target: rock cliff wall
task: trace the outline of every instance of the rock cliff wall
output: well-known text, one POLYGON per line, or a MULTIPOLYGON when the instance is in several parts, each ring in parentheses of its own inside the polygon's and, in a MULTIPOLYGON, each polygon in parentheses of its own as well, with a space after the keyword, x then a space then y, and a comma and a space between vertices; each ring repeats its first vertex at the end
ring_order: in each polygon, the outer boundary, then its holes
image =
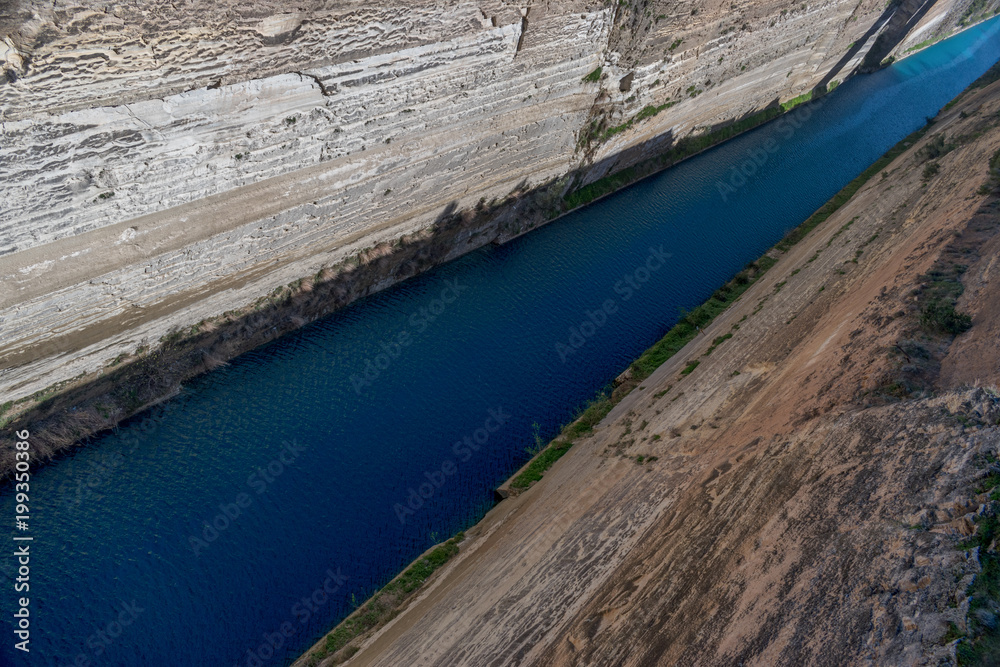
POLYGON ((2 10, 0 110, 0 398, 14 401, 71 378, 93 378, 112 360, 150 345, 178 329, 247 304, 281 286, 331 267, 367 248, 431 228, 447 211, 472 210, 479 202, 516 203, 518 195, 544 183, 572 188, 663 150, 672 141, 759 111, 850 75, 892 21, 903 26, 882 41, 901 49, 908 34, 941 34, 968 17, 964 0, 887 7, 879 0, 833 0, 814 4, 677 2, 607 3, 586 0, 384 3, 377 7, 346 0, 303 2, 294 11, 278 2, 158 4, 24 1, 2 10))

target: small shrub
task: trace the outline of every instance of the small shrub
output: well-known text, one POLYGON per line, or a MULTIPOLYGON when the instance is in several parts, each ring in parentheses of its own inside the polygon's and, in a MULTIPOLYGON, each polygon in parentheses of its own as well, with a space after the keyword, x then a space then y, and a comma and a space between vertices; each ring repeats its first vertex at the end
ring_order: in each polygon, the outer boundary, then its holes
POLYGON ((930 140, 917 152, 919 157, 923 160, 937 160, 956 148, 956 144, 946 143, 943 133, 939 133, 930 140))
POLYGON ((688 375, 695 370, 700 363, 701 362, 697 360, 693 360, 681 371, 681 375, 688 375))
POLYGON ((921 323, 927 328, 941 332, 956 335, 963 333, 972 327, 972 321, 969 315, 958 312, 952 304, 945 304, 934 302, 924 307, 921 314, 921 323))
POLYGON ((602 73, 602 67, 599 66, 583 78, 583 82, 594 83, 599 81, 601 77, 602 73))

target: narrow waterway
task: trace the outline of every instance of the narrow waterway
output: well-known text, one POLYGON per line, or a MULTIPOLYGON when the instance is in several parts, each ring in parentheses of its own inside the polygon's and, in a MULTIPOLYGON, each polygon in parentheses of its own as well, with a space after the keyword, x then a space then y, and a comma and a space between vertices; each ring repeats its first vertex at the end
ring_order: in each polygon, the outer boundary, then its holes
MULTIPOLYGON (((285 665, 424 549, 476 521, 491 505, 494 488, 526 460, 536 432, 545 438, 675 323, 680 308, 694 307, 745 264, 755 259, 900 139, 916 129, 1000 57, 1000 21, 994 19, 872 75, 857 77, 809 106, 501 247, 488 247, 350 307, 190 383, 179 397, 36 472, 32 492, 32 650, 29 657, 13 650, 11 615, 4 614, 0 664, 70 665, 82 655, 93 665, 285 665)), ((3 610, 14 609, 16 598, 6 557, 3 610)), ((0 491, 0 515, 13 516, 13 489, 0 491)))

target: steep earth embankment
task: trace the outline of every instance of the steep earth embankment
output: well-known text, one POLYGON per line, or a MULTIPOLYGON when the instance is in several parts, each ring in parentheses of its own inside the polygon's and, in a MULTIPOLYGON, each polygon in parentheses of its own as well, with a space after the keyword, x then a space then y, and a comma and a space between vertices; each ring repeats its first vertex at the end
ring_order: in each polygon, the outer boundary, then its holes
POLYGON ((848 77, 892 20, 897 26, 884 38, 894 45, 935 16, 941 30, 965 17, 967 0, 939 0, 916 7, 840 0, 786 7, 780 3, 606 3, 594 1, 407 3, 310 2, 291 10, 278 3, 97 4, 22 0, 3 9, 0 100, 0 331, 0 419, 62 415, 86 395, 44 402, 70 386, 87 385, 90 397, 105 384, 122 390, 102 401, 111 411, 79 420, 50 439, 39 433, 39 452, 124 417, 189 375, 347 302, 491 240, 509 237, 559 213, 551 204, 567 192, 663 150, 677 141, 848 77), (295 313, 271 307, 279 296, 289 298, 333 279, 330 301, 295 313), (225 346, 190 340, 209 329, 224 330, 225 346), (462 232, 432 243, 435 233, 475 218, 462 232), (183 356, 162 346, 188 340, 183 356), (352 272, 361 263, 367 271, 363 284, 352 272), (412 251, 399 257, 391 251, 401 245, 412 251))
POLYGON ((326 658, 323 641, 300 664, 399 665, 953 665, 958 652, 968 664, 995 664, 996 654, 977 662, 983 636, 996 636, 996 527, 1000 409, 1000 303, 996 269, 1000 231, 1000 81, 967 92, 928 128, 903 144, 906 151, 798 244, 769 253, 778 260, 736 303, 616 405, 592 436, 578 441, 534 487, 501 503, 467 535, 456 557, 388 624, 326 658))

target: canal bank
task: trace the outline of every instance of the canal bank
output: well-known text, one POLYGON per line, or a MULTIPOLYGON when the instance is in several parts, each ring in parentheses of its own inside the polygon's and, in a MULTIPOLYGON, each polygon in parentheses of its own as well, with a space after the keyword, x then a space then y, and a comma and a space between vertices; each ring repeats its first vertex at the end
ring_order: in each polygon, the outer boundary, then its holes
MULTIPOLYGON (((884 70, 898 79, 858 79, 836 94, 735 194, 723 203, 716 185, 776 128, 767 125, 660 174, 561 221, 501 247, 481 250, 358 304, 193 381, 172 404, 177 410, 128 448, 141 423, 130 424, 37 473, 40 515, 67 549, 38 548, 51 567, 39 574, 42 589, 75 591, 67 582, 112 582, 83 591, 98 614, 111 596, 157 597, 165 602, 139 619, 141 634, 122 636, 110 650, 120 657, 149 648, 148 635, 174 660, 230 664, 293 615, 289 610, 340 566, 347 578, 341 599, 328 600, 282 649, 294 657, 351 607, 351 596, 362 600, 434 543, 476 521, 492 503, 492 490, 528 459, 523 450, 535 446, 533 422, 544 441, 554 436, 575 410, 668 331, 678 307, 693 309, 753 258, 762 253, 956 93, 946 94, 958 74, 946 66, 979 67, 963 55, 970 47, 951 44, 918 60, 924 70, 884 70), (303 465, 278 477, 247 514, 195 558, 188 543, 246 483, 248 474, 274 460, 284 438, 308 444, 303 465), (392 509, 452 455, 452 445, 481 428, 492 407, 515 417, 412 517, 402 524, 392 509), (645 263, 650 248, 662 245, 672 256, 565 365, 555 345, 568 339, 570 329, 615 294, 614 285, 645 263), (349 380, 404 330, 420 336, 361 396, 349 380), (113 482, 97 479, 80 505, 69 503, 96 456, 126 454, 134 465, 117 467, 113 482), (469 287, 420 333, 409 320, 439 296, 445 280, 469 287), (199 631, 211 644, 194 648, 182 641, 191 626, 170 611, 198 604, 198 618, 227 618, 225 628, 206 622, 199 631), (81 558, 73 545, 104 544, 100 552, 81 558), (913 107, 900 101, 910 81, 919 92, 913 107), (248 416, 270 414, 270 430, 248 416), (812 158, 832 153, 842 158, 838 164, 812 158), (98 534, 114 533, 114 545, 99 541, 98 534), (884 112, 899 107, 910 116, 884 112)), ((46 633, 47 651, 73 656, 91 631, 67 602, 54 611, 61 632, 46 633)), ((696 382, 734 335, 685 377, 696 382)), ((785 299, 792 281, 773 300, 785 299)), ((753 381, 753 371, 735 377, 753 381)))
MULTIPOLYGON (((997 66, 924 128, 906 138, 767 254, 771 273, 694 337, 647 378, 635 363, 636 379, 624 401, 599 399, 600 412, 568 425, 547 452, 582 435, 581 441, 538 487, 504 501, 466 533, 453 563, 397 608, 361 608, 295 665, 388 665, 422 658, 435 664, 507 658, 522 663, 616 662, 615 654, 686 663, 696 655, 769 663, 778 654, 804 665, 828 650, 829 634, 799 627, 794 647, 769 628, 822 617, 847 635, 870 632, 850 619, 855 610, 874 604, 884 635, 865 647, 887 662, 896 654, 973 664, 990 659, 991 630, 969 611, 995 603, 988 592, 992 576, 967 555, 982 539, 963 540, 976 521, 993 526, 983 462, 996 456, 1000 402, 998 358, 973 350, 996 328, 995 291, 978 281, 987 276, 1000 229, 997 201, 1000 132, 994 116, 1000 108, 997 66), (928 302, 957 255, 969 263, 967 282, 979 296, 956 304, 973 310, 968 328, 944 332, 927 323, 928 302), (806 547, 840 512, 860 535, 840 538, 832 551, 806 547), (753 576, 766 580, 776 571, 816 587, 818 594, 760 592, 753 576), (865 589, 881 576, 900 581, 901 591, 843 603, 845 590, 865 589), (608 633, 577 634, 613 602, 616 616, 608 633), (751 618, 717 621, 720 595, 749 610, 751 618), (920 375, 936 364, 963 364, 966 373, 943 378, 920 375), (700 630, 698 640, 668 627, 680 613, 700 630), (650 640, 648 611, 660 605, 654 621, 669 642, 650 640), (924 337, 926 369, 914 368, 916 334, 924 337), (833 562, 840 568, 836 583, 819 575, 833 562), (823 459, 837 459, 842 472, 825 475, 823 459), (772 524, 784 525, 785 539, 774 541, 772 524), (348 630, 373 629, 352 641, 348 630), (945 161, 935 146, 957 152, 945 161), (686 494, 698 497, 686 506, 676 499, 686 494), (764 349, 746 349, 748 335, 764 349), (675 587, 665 570, 683 580, 675 587), (828 493, 840 503, 826 507, 828 493)), ((504 486, 514 486, 531 462, 504 486)))

